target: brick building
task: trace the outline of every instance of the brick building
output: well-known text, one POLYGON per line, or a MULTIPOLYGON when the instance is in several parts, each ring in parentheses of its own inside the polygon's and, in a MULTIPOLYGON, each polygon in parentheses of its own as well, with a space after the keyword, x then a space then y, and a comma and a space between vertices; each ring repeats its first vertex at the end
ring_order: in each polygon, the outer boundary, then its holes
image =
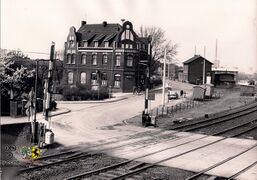
POLYGON ((184 62, 183 63, 184 68, 183 69, 183 73, 184 77, 183 80, 192 84, 204 84, 202 83, 203 79, 203 70, 204 58, 205 60, 205 84, 206 82, 206 77, 211 75, 212 65, 213 63, 209 61, 203 57, 199 55, 195 55, 195 56, 191 58, 184 62))
POLYGON ((104 21, 102 24, 88 24, 82 20, 81 25, 77 32, 74 26, 70 28, 67 38, 67 42, 65 42, 64 63, 64 82, 70 85, 77 85, 79 84, 88 85, 92 87, 99 86, 112 87, 113 91, 126 92, 131 92, 134 86, 144 85, 146 66, 150 64, 148 53, 148 47, 150 47, 150 38, 144 38, 140 37, 134 32, 132 23, 128 21, 124 22, 122 25, 118 24, 110 24, 104 21))

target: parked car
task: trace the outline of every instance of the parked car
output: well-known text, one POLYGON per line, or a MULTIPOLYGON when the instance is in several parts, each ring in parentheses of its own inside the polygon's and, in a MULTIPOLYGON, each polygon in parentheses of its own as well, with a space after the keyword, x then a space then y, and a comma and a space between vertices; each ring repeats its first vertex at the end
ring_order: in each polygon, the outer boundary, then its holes
POLYGON ((168 100, 177 99, 179 98, 179 96, 177 92, 173 93, 170 91, 168 93, 168 100))

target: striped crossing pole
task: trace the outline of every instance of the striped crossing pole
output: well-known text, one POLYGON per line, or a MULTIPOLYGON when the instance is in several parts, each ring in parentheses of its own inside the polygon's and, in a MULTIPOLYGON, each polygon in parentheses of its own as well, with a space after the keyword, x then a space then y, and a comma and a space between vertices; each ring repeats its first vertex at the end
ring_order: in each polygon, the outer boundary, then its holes
POLYGON ((50 113, 52 97, 51 97, 53 90, 53 64, 54 58, 55 44, 53 41, 51 46, 50 53, 50 59, 49 63, 48 78, 45 84, 45 119, 48 123, 47 124, 47 129, 50 129, 49 124, 49 113, 50 113))

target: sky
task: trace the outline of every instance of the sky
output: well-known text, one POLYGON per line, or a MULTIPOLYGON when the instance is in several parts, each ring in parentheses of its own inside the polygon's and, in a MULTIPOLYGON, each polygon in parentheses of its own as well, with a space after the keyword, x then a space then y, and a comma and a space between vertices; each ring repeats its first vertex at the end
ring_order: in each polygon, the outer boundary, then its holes
POLYGON ((73 26, 78 30, 83 19, 89 24, 96 24, 105 21, 109 23, 121 23, 121 19, 125 19, 132 22, 135 31, 139 30, 140 26, 154 26, 162 28, 165 32, 167 39, 179 45, 177 59, 180 64, 193 56, 195 52, 195 45, 198 53, 203 56, 204 52, 204 46, 206 46, 206 58, 214 63, 215 56, 215 41, 218 40, 218 58, 222 67, 233 69, 238 68, 239 71, 249 73, 257 72, 257 0, 42 0, 1 0, 1 48, 6 49, 19 49, 27 54, 32 58, 49 58, 49 55, 28 53, 26 52, 34 52, 49 53, 52 40, 56 43, 56 49, 63 49, 70 27, 73 26))

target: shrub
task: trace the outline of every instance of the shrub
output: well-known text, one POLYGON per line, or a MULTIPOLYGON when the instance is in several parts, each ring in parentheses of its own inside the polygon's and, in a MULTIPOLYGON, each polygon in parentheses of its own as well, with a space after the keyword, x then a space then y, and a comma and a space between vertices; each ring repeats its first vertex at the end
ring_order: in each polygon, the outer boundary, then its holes
POLYGON ((108 88, 106 87, 100 87, 100 89, 98 90, 94 90, 90 89, 90 87, 86 85, 79 85, 78 87, 74 86, 70 87, 71 86, 64 86, 62 92, 63 95, 65 100, 100 100, 105 99, 109 97, 108 90, 108 88))

